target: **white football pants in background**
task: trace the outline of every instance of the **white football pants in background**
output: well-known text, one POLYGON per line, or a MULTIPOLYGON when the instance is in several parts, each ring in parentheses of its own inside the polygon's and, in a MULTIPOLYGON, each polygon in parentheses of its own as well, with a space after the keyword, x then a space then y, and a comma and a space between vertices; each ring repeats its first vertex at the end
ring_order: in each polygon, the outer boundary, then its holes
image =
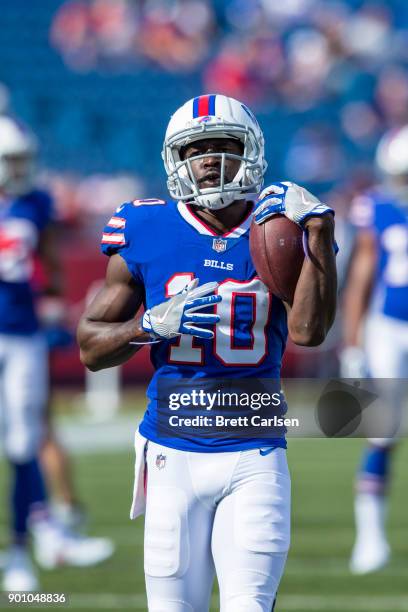
POLYGON ((48 357, 46 344, 42 334, 36 334, 29 336, 23 336, 0 334, 0 420, 1 438, 4 442, 4 452, 9 459, 17 463, 21 463, 29 461, 37 455, 44 431, 44 413, 48 390, 48 357))
POLYGON ((408 323, 378 313, 368 316, 365 328, 365 348, 369 372, 374 381, 374 385, 383 403, 388 415, 389 422, 390 436, 386 438, 370 438, 370 442, 379 446, 391 446, 395 444, 398 433, 395 437, 392 432, 397 429, 402 417, 403 402, 407 392, 408 366, 408 323), (374 379, 379 379, 377 383, 374 379))

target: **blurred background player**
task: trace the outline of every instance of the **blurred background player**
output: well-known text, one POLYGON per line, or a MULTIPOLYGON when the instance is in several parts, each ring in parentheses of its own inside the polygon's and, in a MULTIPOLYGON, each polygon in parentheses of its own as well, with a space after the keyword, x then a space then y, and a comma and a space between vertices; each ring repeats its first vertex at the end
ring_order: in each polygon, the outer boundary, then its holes
POLYGON ((345 347, 341 356, 342 375, 348 377, 363 377, 368 375, 376 379, 395 379, 394 381, 380 380, 376 386, 388 412, 390 437, 371 440, 364 453, 357 479, 355 503, 356 538, 351 560, 351 571, 360 574, 376 571, 388 563, 390 550, 385 531, 386 505, 389 483, 390 462, 396 440, 393 435, 398 424, 404 393, 403 379, 408 378, 408 125, 388 132, 381 139, 377 151, 376 161, 384 180, 382 185, 357 198, 351 209, 351 220, 357 231, 344 298, 344 335, 345 347))
MULTIPOLYGON (((44 433, 40 451, 40 460, 52 501, 52 507, 53 513, 63 525, 71 529, 82 529, 85 525, 85 511, 83 505, 80 501, 75 485, 70 457, 59 438, 53 422, 52 413, 53 399, 49 390, 45 411, 44 433)), ((45 269, 41 257, 36 258, 33 279, 33 285, 37 295, 36 304, 42 332, 44 334, 49 355, 49 369, 51 375, 51 364, 53 351, 68 349, 74 341, 74 337, 67 324, 68 314, 60 285, 62 276, 61 263, 57 253, 56 243, 62 234, 59 224, 54 223, 52 233, 54 245, 49 250, 51 256, 45 269), (51 266, 53 268, 52 275, 55 280, 50 288, 48 274, 51 266)))
POLYGON ((45 487, 38 460, 38 454, 44 431, 44 414, 48 393, 48 357, 45 337, 41 331, 35 309, 32 283, 33 261, 36 252, 41 256, 48 279, 47 294, 60 295, 60 278, 52 234, 53 205, 48 194, 34 188, 35 168, 37 144, 34 136, 27 128, 10 117, 0 116, 0 348, 1 384, 0 413, 4 438, 5 453, 13 472, 11 500, 12 528, 12 540, 5 564, 2 585, 4 590, 33 590, 38 588, 38 582, 27 551, 28 520, 32 531, 35 556, 39 564, 48 569, 63 563, 82 566, 94 564, 112 555, 112 545, 109 540, 74 537, 51 519, 47 504, 45 487))

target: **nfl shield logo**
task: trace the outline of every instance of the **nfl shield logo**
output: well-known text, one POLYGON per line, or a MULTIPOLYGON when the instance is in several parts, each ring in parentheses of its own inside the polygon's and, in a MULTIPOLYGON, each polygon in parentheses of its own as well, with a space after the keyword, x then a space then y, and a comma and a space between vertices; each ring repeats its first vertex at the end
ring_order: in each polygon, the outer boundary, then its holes
POLYGON ((156 467, 160 470, 164 468, 166 463, 166 456, 162 455, 164 454, 158 454, 156 458, 156 467))
POLYGON ((221 253, 226 251, 227 243, 227 241, 220 238, 214 238, 212 247, 217 253, 221 253))

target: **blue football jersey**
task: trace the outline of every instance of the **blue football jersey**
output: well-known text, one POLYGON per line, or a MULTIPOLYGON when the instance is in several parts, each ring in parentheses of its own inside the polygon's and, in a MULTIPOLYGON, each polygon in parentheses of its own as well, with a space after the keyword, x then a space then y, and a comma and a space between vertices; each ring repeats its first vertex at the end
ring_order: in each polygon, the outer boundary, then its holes
POLYGON ((25 195, 11 199, 0 199, 0 333, 29 335, 37 331, 38 325, 34 304, 34 298, 31 282, 33 270, 34 256, 38 247, 39 235, 53 217, 53 210, 51 198, 47 193, 35 190, 25 195))
POLYGON ((151 308, 181 291, 192 278, 199 278, 200 285, 212 281, 219 282, 218 292, 223 298, 216 309, 221 319, 214 328, 214 340, 204 340, 186 335, 151 345, 151 358, 155 371, 147 392, 149 403, 139 431, 148 439, 175 448, 208 452, 229 451, 268 445, 287 446, 284 438, 238 439, 233 437, 226 439, 200 439, 188 436, 184 439, 160 438, 157 431, 157 385, 159 377, 199 379, 218 378, 246 378, 250 377, 279 379, 282 358, 287 337, 286 311, 282 302, 268 292, 266 287, 257 276, 249 251, 249 233, 251 214, 237 227, 223 235, 218 235, 194 214, 193 206, 180 202, 153 200, 137 200, 119 207, 105 228, 102 239, 102 252, 108 255, 119 253, 125 261, 135 281, 145 288, 145 308, 151 308))
POLYGON ((351 209, 351 222, 359 229, 368 229, 375 233, 378 251, 378 260, 375 283, 371 305, 372 310, 397 319, 408 321, 408 204, 400 201, 389 194, 377 190, 357 198, 351 209))

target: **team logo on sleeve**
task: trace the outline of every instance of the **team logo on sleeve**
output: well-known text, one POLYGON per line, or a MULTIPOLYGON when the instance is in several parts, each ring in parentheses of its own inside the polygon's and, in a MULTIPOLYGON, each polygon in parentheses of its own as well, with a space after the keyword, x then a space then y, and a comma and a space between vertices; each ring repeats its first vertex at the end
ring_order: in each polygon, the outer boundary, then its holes
POLYGON ((158 454, 156 458, 156 467, 160 470, 164 468, 166 464, 166 456, 165 456, 162 454, 158 454))
POLYGON ((227 245, 227 240, 225 240, 218 238, 214 238, 212 247, 217 253, 221 253, 226 251, 227 245))

